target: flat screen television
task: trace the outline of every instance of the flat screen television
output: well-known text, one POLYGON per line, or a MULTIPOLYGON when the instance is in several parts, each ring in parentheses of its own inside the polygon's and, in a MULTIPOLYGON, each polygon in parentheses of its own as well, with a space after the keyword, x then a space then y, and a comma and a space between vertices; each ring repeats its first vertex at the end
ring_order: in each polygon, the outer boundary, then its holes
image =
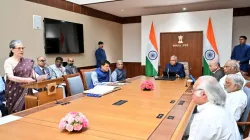
POLYGON ((84 53, 84 49, 83 30, 83 25, 81 24, 64 21, 46 18, 44 18, 44 30, 45 50, 45 54, 60 54, 79 53, 84 53))

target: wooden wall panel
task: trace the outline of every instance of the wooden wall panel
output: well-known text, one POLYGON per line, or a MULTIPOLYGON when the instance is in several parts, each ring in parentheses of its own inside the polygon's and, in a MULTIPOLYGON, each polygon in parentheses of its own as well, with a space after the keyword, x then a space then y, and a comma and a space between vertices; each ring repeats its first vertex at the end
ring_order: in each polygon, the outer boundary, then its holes
MULTIPOLYGON (((139 62, 124 62, 124 67, 126 70, 127 74, 127 78, 130 78, 141 75, 145 75, 145 66, 141 66, 141 63, 139 62)), ((97 67, 93 65, 93 66, 78 67, 78 72, 81 69, 90 69, 95 68, 97 67)), ((111 64, 110 68, 112 72, 114 71, 116 67, 116 63, 111 63, 111 64)))
MULTIPOLYGON (((123 24, 136 23, 141 23, 141 16, 125 17, 120 17, 107 13, 97 10, 85 6, 74 4, 73 4, 64 0, 25 0, 27 1, 45 5, 53 7, 70 11, 94 17, 119 23, 123 24)), ((250 7, 245 7, 243 8, 234 8, 233 11, 233 16, 249 16, 250 14, 250 7)))
POLYGON ((202 75, 202 66, 203 46, 203 32, 201 31, 196 31, 194 32, 177 32, 161 33, 160 36, 160 66, 161 64, 160 71, 161 74, 164 70, 166 64, 168 64, 172 55, 176 55, 178 57, 178 61, 182 61, 187 62, 189 63, 190 73, 196 78, 197 78, 202 75), (183 37, 183 43, 178 43, 178 36, 179 36, 182 35, 183 37), (181 47, 175 47, 172 45, 180 45, 181 47), (183 46, 188 45, 187 47, 183 47, 183 46))
POLYGON ((145 75, 145 66, 143 66, 142 67, 141 62, 124 62, 124 67, 126 70, 127 74, 127 78, 130 78, 141 75, 145 75))
POLYGON ((102 19, 119 23, 122 23, 123 19, 122 21, 123 18, 107 13, 97 10, 84 6, 75 4, 73 4, 70 2, 63 0, 25 0, 31 2, 32 2, 49 6, 65 10, 82 14, 89 16, 90 16, 102 19))

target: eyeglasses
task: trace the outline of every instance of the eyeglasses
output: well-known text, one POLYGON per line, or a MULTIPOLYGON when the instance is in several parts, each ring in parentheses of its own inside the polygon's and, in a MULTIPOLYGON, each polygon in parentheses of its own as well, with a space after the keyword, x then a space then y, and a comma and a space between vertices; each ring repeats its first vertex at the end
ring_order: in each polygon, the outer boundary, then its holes
POLYGON ((46 62, 46 60, 40 60, 40 62, 46 62))
POLYGON ((202 89, 192 89, 191 92, 193 93, 197 91, 204 90, 202 89))
POLYGON ((24 47, 18 47, 20 48, 15 48, 13 49, 23 50, 26 48, 24 47))
POLYGON ((231 66, 225 66, 227 65, 223 66, 225 68, 229 68, 231 66))
POLYGON ((175 60, 169 60, 172 61, 177 61, 175 60))

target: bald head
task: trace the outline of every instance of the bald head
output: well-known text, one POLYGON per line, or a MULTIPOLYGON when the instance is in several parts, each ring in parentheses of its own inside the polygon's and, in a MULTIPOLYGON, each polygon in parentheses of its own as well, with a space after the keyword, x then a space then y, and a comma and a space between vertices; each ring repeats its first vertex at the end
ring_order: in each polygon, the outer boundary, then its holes
POLYGON ((228 75, 229 74, 235 74, 239 72, 240 71, 239 67, 240 67, 236 60, 229 60, 225 63, 224 68, 224 73, 228 75))
POLYGON ((44 68, 46 64, 46 58, 42 56, 39 56, 37 59, 37 63, 40 67, 44 68))
POLYGON ((68 65, 73 66, 74 64, 74 59, 72 58, 68 58, 68 65))
POLYGON ((215 60, 211 60, 209 63, 209 68, 211 72, 214 72, 220 68, 220 66, 219 62, 215 60))

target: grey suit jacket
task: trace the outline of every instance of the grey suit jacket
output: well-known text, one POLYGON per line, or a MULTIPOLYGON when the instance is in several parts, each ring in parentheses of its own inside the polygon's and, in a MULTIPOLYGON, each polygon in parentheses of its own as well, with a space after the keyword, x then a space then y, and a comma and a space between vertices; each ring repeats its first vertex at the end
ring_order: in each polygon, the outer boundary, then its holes
POLYGON ((72 66, 72 67, 68 65, 64 68, 66 69, 66 73, 69 74, 73 74, 78 72, 77 67, 76 66, 72 66), (74 72, 73 70, 74 68, 74 72))
MULTIPOLYGON (((34 66, 34 70, 39 76, 44 74, 43 71, 38 67, 40 66, 36 66, 35 68, 34 66)), ((46 74, 48 74, 47 79, 47 80, 51 79, 51 74, 49 68, 45 67, 46 74)))
POLYGON ((220 69, 218 70, 214 73, 212 73, 212 76, 216 78, 218 82, 219 82, 221 78, 225 75, 223 70, 220 69))

